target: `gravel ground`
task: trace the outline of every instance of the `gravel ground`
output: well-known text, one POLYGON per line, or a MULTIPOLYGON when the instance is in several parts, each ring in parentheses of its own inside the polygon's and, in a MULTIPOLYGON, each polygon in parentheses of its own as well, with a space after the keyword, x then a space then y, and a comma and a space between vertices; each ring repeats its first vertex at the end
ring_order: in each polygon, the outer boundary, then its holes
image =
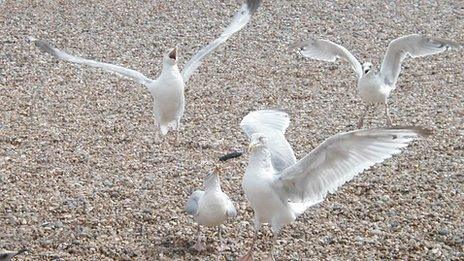
MULTIPOLYGON (((264 108, 282 108, 293 117, 287 136, 298 157, 302 157, 324 139, 336 133, 353 129, 362 107, 356 93, 354 73, 346 63, 332 64, 304 59, 288 50, 289 43, 315 36, 341 43, 363 62, 370 58, 378 66, 390 40, 403 35, 418 32, 464 43, 464 9, 462 1, 420 1, 410 4, 393 1, 327 1, 315 3, 306 0, 266 1, 248 26, 232 38, 203 64, 188 84, 186 112, 179 142, 171 134, 161 143, 155 142, 155 128, 152 117, 152 98, 144 87, 126 79, 87 67, 80 68, 52 58, 26 42, 27 35, 47 40, 72 53, 127 66, 154 77, 159 73, 163 51, 177 44, 181 52, 181 65, 199 48, 218 36, 242 1, 147 1, 29 1, 5 0, 0 7, 0 196, 0 249, 30 248, 23 258, 29 260, 214 260, 219 257, 215 229, 205 229, 210 247, 206 253, 198 254, 192 248, 197 227, 182 208, 191 190, 201 187, 203 178, 217 165, 222 169, 223 190, 236 202, 239 217, 225 225, 227 247, 223 254, 230 260, 248 251, 252 235, 252 212, 244 198, 241 181, 247 162, 247 156, 221 164, 216 158, 229 150, 246 146, 246 140, 238 125, 242 117, 252 110, 264 108)), ((392 111, 396 124, 425 126, 434 130, 434 136, 415 143, 400 155, 372 168, 345 185, 321 204, 311 208, 293 224, 284 229, 276 248, 278 260, 414 259, 455 260, 464 258, 463 192, 464 146, 464 101, 462 52, 453 51, 438 55, 405 61, 397 88, 391 100, 392 111)), ((367 121, 367 126, 382 126, 385 121, 379 108, 367 121)), ((270 233, 267 227, 260 238, 259 258, 271 247, 266 240, 270 233)))

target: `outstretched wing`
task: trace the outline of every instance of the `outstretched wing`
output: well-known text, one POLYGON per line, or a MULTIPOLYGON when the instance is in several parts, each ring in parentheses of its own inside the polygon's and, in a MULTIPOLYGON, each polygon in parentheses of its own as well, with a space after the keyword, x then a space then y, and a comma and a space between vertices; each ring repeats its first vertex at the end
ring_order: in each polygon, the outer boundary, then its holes
POLYGON ((192 193, 187 202, 185 209, 186 212, 191 215, 196 215, 198 212, 198 206, 200 198, 203 196, 204 192, 205 191, 197 190, 196 191, 192 193))
POLYGON ((119 66, 87 59, 72 55, 53 47, 49 44, 43 41, 32 39, 31 40, 38 48, 45 52, 50 54, 59 59, 65 60, 72 63, 82 64, 103 69, 110 72, 116 73, 134 80, 140 83, 146 85, 153 81, 148 78, 141 73, 137 71, 129 69, 119 66))
POLYGON ((330 62, 335 62, 338 58, 343 59, 349 62, 354 70, 359 79, 362 75, 362 67, 358 60, 344 47, 327 40, 317 39, 311 39, 306 41, 294 44, 290 47, 293 49, 297 49, 304 57, 330 62))
POLYGON ((328 192, 333 193, 342 185, 346 182, 350 180, 356 175, 376 164, 382 162, 393 155, 398 153, 412 141, 420 137, 429 135, 431 131, 416 127, 399 127, 397 128, 386 128, 359 130, 338 134, 331 137, 325 141, 298 162, 293 166, 284 170, 276 175, 275 186, 283 199, 295 202, 311 202, 316 203, 321 202, 328 192))
POLYGON ((380 73, 386 83, 393 86, 395 85, 399 75, 401 67, 401 62, 406 58, 408 54, 413 58, 436 54, 443 52, 451 48, 460 48, 458 44, 451 41, 435 38, 431 38, 417 34, 411 34, 413 35, 404 36, 393 40, 389 45, 380 69, 380 73))
POLYGON ((247 0, 246 2, 236 14, 235 14, 231 23, 224 31, 219 38, 210 43, 199 51, 186 63, 182 72, 182 76, 185 84, 189 79, 196 69, 200 66, 203 59, 212 52, 229 38, 235 33, 242 29, 250 20, 252 15, 258 8, 262 0, 247 0))
POLYGON ((288 114, 284 112, 272 110, 262 110, 251 112, 242 119, 240 126, 249 138, 255 133, 263 133, 268 139, 268 147, 270 151, 272 163, 275 169, 279 171, 295 164, 296 160, 293 150, 285 137, 285 132, 288 127, 290 122, 290 118, 288 114))

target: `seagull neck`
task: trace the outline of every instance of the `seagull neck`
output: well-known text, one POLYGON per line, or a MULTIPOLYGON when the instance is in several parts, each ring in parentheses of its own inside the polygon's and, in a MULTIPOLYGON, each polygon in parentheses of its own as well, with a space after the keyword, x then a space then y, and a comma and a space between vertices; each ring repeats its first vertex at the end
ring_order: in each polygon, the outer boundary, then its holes
POLYGON ((270 158, 270 153, 267 148, 262 147, 261 148, 257 148, 251 153, 250 158, 250 165, 264 167, 272 167, 272 164, 270 158))
POLYGON ((205 183, 206 191, 216 191, 221 190, 220 181, 218 177, 213 174, 213 176, 207 179, 205 183))
POLYGON ((176 73, 180 73, 177 65, 175 64, 165 64, 163 65, 162 74, 165 73, 171 73, 169 74, 176 73))

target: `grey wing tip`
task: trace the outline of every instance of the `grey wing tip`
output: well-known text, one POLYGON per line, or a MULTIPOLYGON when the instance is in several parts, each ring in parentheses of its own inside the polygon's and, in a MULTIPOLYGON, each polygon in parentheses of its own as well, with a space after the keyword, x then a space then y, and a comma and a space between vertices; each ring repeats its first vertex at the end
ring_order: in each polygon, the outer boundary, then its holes
POLYGON ((21 254, 25 252, 28 252, 29 250, 25 248, 21 249, 17 252, 17 254, 21 254))
POLYGON ((440 38, 426 37, 426 39, 430 42, 439 46, 440 48, 445 47, 448 49, 459 49, 463 47, 464 46, 456 42, 449 40, 440 38))
POLYGON ((299 41, 289 45, 290 50, 298 49, 296 50, 301 51, 302 51, 306 48, 305 47, 313 45, 319 40, 315 38, 310 38, 310 39, 302 41, 299 41))
POLYGON ((37 47, 43 51, 52 55, 55 57, 58 57, 58 55, 54 48, 49 44, 46 42, 39 40, 34 40, 33 42, 37 47))
POLYGON ((433 135, 433 130, 418 126, 397 126, 393 127, 390 127, 386 129, 399 130, 408 130, 416 132, 418 136, 425 137, 427 137, 433 135))
POLYGON ((261 4, 261 0, 247 0, 246 3, 247 9, 249 10, 250 14, 254 14, 257 10, 261 4))
POLYGON ((309 40, 295 42, 291 44, 290 44, 289 48, 292 49, 297 49, 302 50, 300 49, 306 46, 313 40, 311 39, 309 40))

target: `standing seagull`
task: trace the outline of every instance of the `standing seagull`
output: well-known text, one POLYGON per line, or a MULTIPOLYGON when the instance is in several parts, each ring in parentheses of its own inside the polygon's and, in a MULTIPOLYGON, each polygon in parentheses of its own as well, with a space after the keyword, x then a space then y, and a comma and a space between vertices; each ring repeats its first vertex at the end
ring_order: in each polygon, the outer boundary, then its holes
POLYGON ((253 112, 244 117, 240 125, 250 139, 250 159, 242 183, 245 194, 253 209, 255 234, 250 252, 238 260, 252 260, 252 251, 260 228, 263 223, 270 223, 274 236, 274 242, 272 246, 270 255, 271 259, 275 242, 280 230, 283 226, 291 223, 310 206, 320 203, 329 192, 333 193, 342 185, 375 164, 380 163, 394 154, 398 153, 412 141, 420 137, 429 135, 429 131, 416 127, 365 129, 336 134, 325 141, 304 157, 295 163, 288 162, 284 166, 279 163, 284 158, 290 159, 294 157, 293 151, 286 140, 284 135, 289 123, 289 116, 284 112, 266 110, 253 112), (275 167, 280 166, 280 170, 275 167))
POLYGON ((357 87, 362 100, 366 103, 365 110, 360 117, 358 121, 357 127, 361 129, 365 117, 371 105, 378 104, 383 104, 385 107, 385 114, 388 125, 392 126, 392 120, 389 115, 388 98, 392 90, 396 89, 396 84, 401 68, 401 63, 408 55, 413 58, 436 54, 443 52, 451 48, 461 48, 458 44, 447 40, 432 38, 417 34, 413 34, 394 39, 389 45, 379 72, 372 70, 372 63, 366 62, 361 65, 359 61, 344 47, 326 40, 313 39, 292 45, 292 48, 297 48, 300 53, 305 57, 323 61, 334 62, 339 58, 350 62, 351 66, 354 70, 358 79, 357 87))
POLYGON ((27 249, 22 249, 18 251, 0 251, 0 261, 9 261, 13 259, 14 257, 27 251, 27 249))
MULTIPOLYGON (((221 246, 221 250, 223 245, 220 225, 225 222, 229 218, 234 218, 237 213, 232 201, 230 199, 221 189, 218 169, 216 169, 214 173, 208 175, 204 183, 205 191, 199 190, 194 191, 191 196, 190 196, 186 205, 186 212, 191 215, 193 215, 196 222, 200 225, 211 227, 217 226, 221 246)), ((202 242, 201 235, 201 228, 199 225, 197 237, 197 241, 194 247, 198 252, 200 252, 206 249, 206 245, 202 242)))
POLYGON ((158 78, 154 80, 147 77, 139 72, 119 66, 87 59, 72 55, 53 47, 49 43, 32 38, 29 39, 43 51, 48 53, 59 59, 63 59, 72 63, 83 64, 104 69, 104 70, 120 74, 146 86, 154 99, 154 118, 160 129, 162 135, 167 134, 169 130, 178 130, 180 126, 180 120, 183 115, 185 104, 184 91, 185 85, 193 73, 200 65, 203 59, 212 52, 234 34, 241 29, 250 21, 251 17, 258 8, 260 4, 261 0, 247 0, 233 18, 231 23, 218 38, 200 50, 186 63, 182 72, 180 72, 177 65, 178 57, 178 52, 177 47, 170 50, 164 55, 162 70, 158 78))

